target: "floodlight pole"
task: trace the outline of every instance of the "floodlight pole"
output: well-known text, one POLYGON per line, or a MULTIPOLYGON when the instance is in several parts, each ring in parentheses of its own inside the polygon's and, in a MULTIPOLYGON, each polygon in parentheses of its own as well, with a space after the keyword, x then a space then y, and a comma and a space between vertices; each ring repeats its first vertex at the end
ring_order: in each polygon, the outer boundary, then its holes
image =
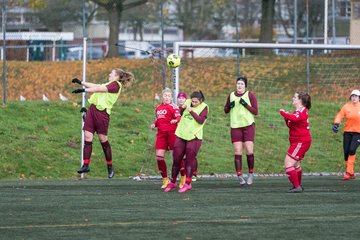
MULTIPOLYGON (((310 54, 308 49, 306 52, 306 73, 307 87, 307 91, 310 95, 310 86, 309 88, 310 82, 310 69, 309 64, 310 54)), ((306 0, 306 44, 308 44, 309 36, 309 3, 308 1, 310 0, 306 0)))
MULTIPOLYGON (((173 101, 176 105, 177 103, 177 96, 179 92, 179 67, 175 67, 173 71, 173 89, 174 87, 173 96, 173 101)), ((173 48, 173 53, 179 55, 179 44, 176 42, 175 41, 173 48)))
POLYGON ((332 44, 336 44, 336 30, 335 15, 335 0, 332 0, 332 40, 333 38, 332 44))
MULTIPOLYGON (((83 58, 82 77, 82 81, 85 82, 86 82, 86 68, 87 54, 86 56, 87 50, 87 44, 86 31, 85 16, 86 12, 85 5, 85 0, 83 2, 83 58)), ((81 150, 80 163, 80 167, 82 167, 84 163, 83 155, 84 153, 84 143, 85 139, 83 127, 84 127, 85 115, 87 113, 83 112, 82 111, 81 118, 82 123, 81 128, 81 150)), ((82 95, 82 108, 85 108, 86 106, 86 92, 83 92, 82 95)), ((83 172, 81 175, 81 178, 85 177, 84 176, 83 172)))
MULTIPOLYGON (((235 20, 236 36, 236 41, 238 44, 239 40, 239 36, 238 21, 238 4, 236 0, 235 5, 235 20)), ((240 53, 238 48, 237 55, 237 77, 240 77, 240 53)))
POLYGON ((297 7, 297 0, 294 0, 294 42, 292 43, 296 44, 297 42, 297 20, 298 22, 297 17, 298 12, 297 7))
POLYGON ((5 108, 7 104, 6 89, 7 88, 6 85, 7 81, 6 76, 7 71, 6 68, 6 0, 3 0, 2 13, 2 23, 3 41, 3 80, 3 105, 5 108))
POLYGON ((161 58, 162 68, 162 82, 163 90, 166 86, 165 69, 166 68, 165 63, 164 43, 164 24, 163 17, 164 19, 163 12, 163 0, 161 0, 160 9, 161 7, 161 53, 163 54, 160 54, 161 58))

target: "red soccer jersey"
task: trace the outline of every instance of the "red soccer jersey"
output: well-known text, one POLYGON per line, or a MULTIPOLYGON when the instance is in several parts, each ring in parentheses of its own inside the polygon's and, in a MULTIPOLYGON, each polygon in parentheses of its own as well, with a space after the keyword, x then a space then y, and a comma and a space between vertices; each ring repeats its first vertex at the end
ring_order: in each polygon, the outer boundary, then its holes
POLYGON ((170 121, 174 119, 176 119, 178 123, 179 122, 181 117, 180 110, 179 112, 179 107, 172 103, 168 104, 161 103, 156 109, 156 119, 154 123, 155 125, 158 129, 158 131, 175 131, 177 127, 177 123, 175 124, 171 124, 170 121))
POLYGON ((309 129, 308 113, 306 108, 302 107, 301 109, 297 110, 292 114, 289 113, 284 111, 280 111, 280 114, 284 117, 287 127, 288 125, 289 131, 289 140, 292 141, 292 140, 297 141, 311 141, 310 128, 309 129))

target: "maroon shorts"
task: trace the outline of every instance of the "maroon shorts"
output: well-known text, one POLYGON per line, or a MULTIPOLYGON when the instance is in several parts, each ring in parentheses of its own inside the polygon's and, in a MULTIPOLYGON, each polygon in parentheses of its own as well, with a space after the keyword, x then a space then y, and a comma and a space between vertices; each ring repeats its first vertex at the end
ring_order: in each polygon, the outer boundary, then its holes
POLYGON ((155 149, 173 150, 176 137, 175 132, 176 131, 158 131, 156 138, 155 149))
POLYGON ((244 142, 249 141, 253 142, 255 137, 255 124, 253 123, 252 125, 240 128, 231 128, 231 138, 232 142, 244 142))
POLYGON ((92 133, 96 132, 99 134, 108 135, 108 131, 110 119, 110 117, 106 110, 101 111, 97 109, 96 109, 95 105, 91 104, 86 114, 83 130, 84 130, 88 131, 92 133))
POLYGON ((309 149, 311 145, 311 141, 291 141, 290 143, 290 147, 288 148, 287 155, 293 159, 297 161, 301 161, 304 158, 305 154, 309 149))

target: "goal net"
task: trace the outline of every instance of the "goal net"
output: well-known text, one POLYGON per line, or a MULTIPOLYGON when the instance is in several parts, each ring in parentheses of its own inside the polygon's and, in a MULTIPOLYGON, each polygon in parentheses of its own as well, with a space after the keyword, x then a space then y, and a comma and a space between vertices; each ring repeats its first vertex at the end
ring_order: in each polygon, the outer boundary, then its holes
MULTIPOLYGON (((174 97, 179 92, 184 92, 189 96, 193 91, 202 90, 210 109, 209 117, 204 130, 204 141, 198 156, 199 174, 234 174, 233 157, 233 148, 230 138, 229 115, 224 113, 223 109, 227 98, 231 91, 235 90, 235 80, 239 75, 247 77, 248 83, 247 90, 252 91, 257 97, 259 109, 259 114, 255 117, 256 125, 256 134, 254 147, 255 163, 255 171, 259 174, 284 173, 283 162, 288 146, 288 129, 279 113, 281 108, 293 113, 292 97, 296 91, 307 91, 312 97, 312 107, 309 113, 310 126, 313 143, 302 164, 304 172, 317 174, 321 172, 332 173, 344 172, 344 164, 342 148, 342 134, 332 134, 331 127, 335 115, 348 100, 352 89, 360 89, 360 45, 287 44, 235 43, 196 42, 175 42, 173 52, 180 55, 182 59, 181 66, 171 71, 172 76, 165 85, 174 88, 174 97)), ((247 171, 245 151, 243 151, 243 171, 247 171)))

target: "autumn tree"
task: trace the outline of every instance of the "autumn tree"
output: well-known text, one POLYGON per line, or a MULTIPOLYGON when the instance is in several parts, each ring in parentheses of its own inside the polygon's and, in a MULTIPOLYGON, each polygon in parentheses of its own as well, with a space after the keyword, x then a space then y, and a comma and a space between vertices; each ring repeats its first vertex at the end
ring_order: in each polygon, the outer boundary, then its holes
POLYGON ((97 6, 89 4, 89 0, 27 0, 29 1, 21 0, 16 1, 22 1, 22 4, 25 4, 34 11, 34 15, 39 19, 40 23, 47 27, 51 31, 62 31, 63 23, 66 22, 77 22, 82 24, 83 20, 83 4, 86 4, 85 24, 88 25, 88 23, 92 21, 97 10, 97 6))
POLYGON ((206 39, 210 40, 219 39, 222 33, 222 27, 224 26, 225 20, 224 16, 222 14, 226 5, 226 1, 222 0, 213 0, 210 5, 209 0, 174 0, 169 2, 169 9, 168 20, 170 24, 179 28, 183 30, 183 34, 184 40, 191 40, 206 39))
MULTIPOLYGON (((284 4, 282 8, 279 7, 277 12, 278 18, 284 29, 287 36, 290 37, 294 37, 294 18, 284 17, 285 16, 292 16, 297 15, 296 20, 297 18, 297 37, 306 37, 306 0, 297 0, 297 12, 295 12, 294 1, 292 0, 286 0, 282 2, 284 4)), ((309 7, 308 17, 309 33, 309 37, 315 37, 320 32, 322 33, 323 28, 324 12, 324 0, 314 0, 312 1, 308 1, 309 7)))
POLYGON ((262 11, 261 24, 260 33, 260 37, 259 42, 264 43, 269 43, 273 42, 273 28, 275 12, 275 0, 262 0, 262 5, 261 7, 262 11))
POLYGON ((105 9, 108 15, 109 25, 109 50, 106 57, 117 57, 119 56, 117 44, 119 40, 119 35, 121 16, 123 11, 145 4, 148 0, 90 0, 97 4, 105 9))

